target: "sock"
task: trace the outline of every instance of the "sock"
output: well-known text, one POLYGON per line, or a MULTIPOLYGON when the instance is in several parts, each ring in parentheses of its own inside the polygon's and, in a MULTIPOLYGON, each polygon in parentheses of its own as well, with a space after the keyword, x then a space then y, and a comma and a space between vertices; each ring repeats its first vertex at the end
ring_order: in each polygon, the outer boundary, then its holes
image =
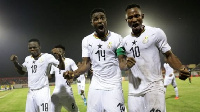
POLYGON ((176 96, 177 98, 178 96, 178 88, 176 87, 174 88, 176 96))
POLYGON ((84 95, 81 95, 82 99, 86 98, 84 96, 84 95))

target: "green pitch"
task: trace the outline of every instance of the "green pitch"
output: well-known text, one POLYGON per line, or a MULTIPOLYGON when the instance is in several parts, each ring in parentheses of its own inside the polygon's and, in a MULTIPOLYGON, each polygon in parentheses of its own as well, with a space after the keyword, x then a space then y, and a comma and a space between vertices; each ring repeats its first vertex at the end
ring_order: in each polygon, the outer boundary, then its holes
MULTIPOLYGON (((199 104, 200 96, 200 77, 193 77, 192 80, 192 84, 189 84, 189 80, 183 81, 176 79, 178 85, 179 95, 179 99, 177 100, 173 99, 175 98, 175 93, 173 87, 170 85, 168 86, 166 96, 166 104, 167 112, 200 112, 199 104)), ((28 90, 28 88, 25 88, 21 89, 16 89, 9 91, 0 92, 0 112, 24 112, 25 110, 26 97, 28 90)), ((78 95, 77 89, 77 85, 73 84, 75 85, 72 85, 73 90, 76 102, 79 108, 80 112, 86 112, 86 107, 83 102, 80 95, 78 95)), ((127 107, 128 82, 126 81, 123 82, 123 87, 125 100, 125 104, 127 107)), ((86 84, 86 95, 87 95, 89 84, 86 84)), ((68 112, 63 108, 62 108, 62 112, 68 112)), ((51 92, 53 91, 54 87, 51 87, 51 92)))

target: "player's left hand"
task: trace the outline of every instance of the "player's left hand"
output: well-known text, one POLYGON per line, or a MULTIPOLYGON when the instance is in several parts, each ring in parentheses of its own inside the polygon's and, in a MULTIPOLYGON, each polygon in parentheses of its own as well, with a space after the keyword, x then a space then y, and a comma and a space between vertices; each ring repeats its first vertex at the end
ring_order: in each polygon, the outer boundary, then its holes
POLYGON ((134 66, 136 62, 134 58, 132 57, 127 57, 127 67, 130 68, 134 66))
POLYGON ((181 68, 183 69, 179 69, 179 79, 184 80, 185 80, 189 77, 191 76, 191 75, 187 69, 185 68, 181 68))

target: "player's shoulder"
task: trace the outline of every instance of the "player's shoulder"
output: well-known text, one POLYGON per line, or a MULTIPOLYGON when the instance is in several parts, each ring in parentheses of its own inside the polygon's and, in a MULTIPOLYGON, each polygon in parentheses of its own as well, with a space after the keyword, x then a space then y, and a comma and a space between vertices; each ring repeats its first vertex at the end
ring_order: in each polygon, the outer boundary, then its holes
POLYGON ((29 60, 33 57, 30 55, 28 56, 26 56, 25 60, 29 60))
POLYGON ((65 58, 65 62, 74 62, 74 60, 70 58, 65 58))
POLYGON ((94 32, 84 37, 83 40, 90 39, 94 37, 94 32))
POLYGON ((133 37, 131 33, 129 34, 124 37, 123 38, 122 42, 125 43, 130 41, 133 37))
POLYGON ((120 37, 120 38, 123 37, 119 34, 112 31, 109 31, 109 34, 113 36, 120 37))
POLYGON ((118 42, 116 43, 121 42, 122 38, 123 39, 121 35, 117 33, 110 31, 109 32, 108 36, 109 40, 110 40, 114 42, 118 42))
POLYGON ((54 57, 52 54, 46 53, 41 53, 41 57, 54 57))
POLYGON ((145 26, 145 31, 157 34, 161 33, 165 33, 164 32, 161 28, 149 26, 145 26))

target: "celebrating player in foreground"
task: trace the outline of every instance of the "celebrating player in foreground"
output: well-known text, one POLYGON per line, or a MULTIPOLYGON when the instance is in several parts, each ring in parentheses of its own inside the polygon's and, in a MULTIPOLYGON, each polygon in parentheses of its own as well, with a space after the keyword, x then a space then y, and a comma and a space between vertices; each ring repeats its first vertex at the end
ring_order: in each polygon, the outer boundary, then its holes
MULTIPOLYGON (((67 111, 72 112, 78 112, 78 108, 75 101, 73 94, 72 87, 70 86, 70 82, 65 83, 67 82, 66 81, 63 76, 63 72, 67 71, 68 70, 76 70, 78 68, 73 60, 69 58, 65 58, 65 47, 61 45, 58 45, 53 48, 56 49, 61 53, 62 58, 64 61, 65 66, 65 70, 61 70, 53 65, 51 66, 50 77, 51 79, 54 75, 55 77, 55 87, 53 93, 51 97, 52 103, 52 112, 60 112, 62 107, 63 106, 67 111)), ((59 59, 59 55, 56 53, 54 53, 54 56, 57 58, 55 59, 59 59)))
POLYGON ((95 31, 91 34, 85 37, 82 41, 82 62, 81 66, 77 70, 73 72, 69 71, 64 73, 64 77, 68 79, 79 76, 79 75, 84 73, 89 69, 91 64, 92 64, 93 75, 91 83, 89 88, 88 97, 87 108, 87 112, 124 112, 125 110, 124 99, 122 90, 121 79, 121 71, 118 69, 126 70, 130 68, 134 65, 135 62, 133 58, 126 58, 124 50, 120 47, 122 47, 122 37, 114 32, 108 31, 107 26, 107 20, 105 12, 103 9, 98 8, 93 10, 92 11, 90 16, 91 18, 91 24, 93 27, 95 31))
POLYGON ((10 58, 11 62, 12 60, 18 73, 22 75, 28 72, 28 83, 29 91, 27 96, 26 105, 26 112, 50 112, 51 105, 51 101, 49 84, 47 70, 49 64, 52 64, 57 67, 59 63, 59 69, 64 69, 64 65, 60 52, 55 49, 52 50, 52 52, 57 53, 59 58, 56 60, 53 55, 46 53, 41 53, 41 49, 39 40, 35 39, 31 39, 28 43, 28 49, 31 55, 26 57, 25 60, 25 61, 22 65, 18 63, 18 59, 16 55, 12 55, 10 58))
POLYGON ((170 67, 168 63, 164 63, 165 72, 164 85, 165 89, 164 87, 166 93, 167 86, 170 84, 174 87, 174 90, 176 95, 175 99, 179 99, 178 94, 178 90, 176 81, 173 68, 170 67))
POLYGON ((166 34, 159 28, 152 27, 143 25, 144 14, 142 12, 139 5, 132 4, 127 6, 125 10, 126 16, 126 21, 128 25, 132 30, 131 34, 130 34, 123 39, 123 45, 125 48, 128 57, 134 57, 136 62, 134 66, 131 69, 132 73, 129 77, 129 83, 128 108, 129 112, 165 112, 165 94, 162 75, 161 70, 161 65, 159 53, 162 52, 170 66, 180 72, 179 79, 184 80, 189 76, 189 72, 184 67, 176 56, 172 53, 171 48, 167 42, 166 34))

